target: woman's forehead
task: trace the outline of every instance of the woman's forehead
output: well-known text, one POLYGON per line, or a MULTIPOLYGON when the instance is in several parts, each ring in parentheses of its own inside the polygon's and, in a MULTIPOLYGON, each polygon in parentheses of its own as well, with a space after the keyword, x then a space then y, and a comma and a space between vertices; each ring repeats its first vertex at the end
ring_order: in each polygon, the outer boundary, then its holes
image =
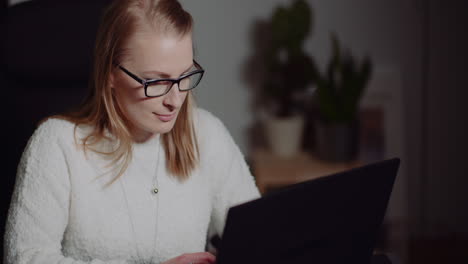
POLYGON ((186 70, 186 68, 191 66, 193 61, 193 47, 191 34, 187 34, 182 36, 176 34, 166 33, 157 33, 146 30, 137 32, 131 37, 127 43, 125 61, 132 66, 141 72, 158 71, 170 74, 179 74, 186 70))

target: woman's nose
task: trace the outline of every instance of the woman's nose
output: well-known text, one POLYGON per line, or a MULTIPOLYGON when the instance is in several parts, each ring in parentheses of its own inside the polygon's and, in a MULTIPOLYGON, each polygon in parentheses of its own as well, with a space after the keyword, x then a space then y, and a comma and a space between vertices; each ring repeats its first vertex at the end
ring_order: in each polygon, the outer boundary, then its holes
POLYGON ((179 108, 183 103, 185 98, 186 92, 181 92, 179 89, 179 84, 175 83, 171 88, 169 92, 164 96, 163 103, 166 106, 173 108, 179 108))

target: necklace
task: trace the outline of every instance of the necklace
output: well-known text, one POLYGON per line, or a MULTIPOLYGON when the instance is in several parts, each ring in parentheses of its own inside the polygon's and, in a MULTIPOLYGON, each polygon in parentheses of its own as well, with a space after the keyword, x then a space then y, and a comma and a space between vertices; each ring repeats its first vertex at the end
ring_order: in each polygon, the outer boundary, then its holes
MULTIPOLYGON (((134 222, 131 214, 130 207, 125 189, 122 181, 119 177, 119 182, 124 196, 125 202, 126 207, 129 218, 130 225, 133 237, 135 247, 135 251, 139 260, 138 259, 137 263, 147 264, 151 264, 153 260, 153 255, 155 254, 151 254, 148 263, 143 257, 143 255, 139 248, 138 243, 134 222)), ((158 147, 156 163, 155 170, 153 175, 152 184, 150 195, 156 196, 159 192, 157 175, 159 167, 160 151, 161 148, 159 134, 157 140, 158 142, 157 148, 158 147)), ((155 251, 157 244, 157 237, 158 221, 157 221, 159 209, 159 201, 158 197, 155 197, 156 201, 156 211, 155 232, 153 238, 152 253, 155 251)))

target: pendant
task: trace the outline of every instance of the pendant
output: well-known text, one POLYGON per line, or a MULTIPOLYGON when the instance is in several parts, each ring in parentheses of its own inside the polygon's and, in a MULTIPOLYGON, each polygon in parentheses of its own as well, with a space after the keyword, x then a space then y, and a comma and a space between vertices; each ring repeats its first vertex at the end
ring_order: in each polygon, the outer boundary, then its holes
POLYGON ((152 189, 152 193, 155 194, 157 194, 159 192, 158 187, 157 189, 156 187, 152 189))

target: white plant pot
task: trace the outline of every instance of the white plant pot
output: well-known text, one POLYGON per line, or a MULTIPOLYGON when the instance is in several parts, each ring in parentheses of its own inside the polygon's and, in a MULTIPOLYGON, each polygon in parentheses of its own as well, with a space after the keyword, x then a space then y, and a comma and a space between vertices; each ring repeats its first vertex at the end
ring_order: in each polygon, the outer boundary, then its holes
POLYGON ((286 118, 277 118, 271 117, 267 119, 265 125, 268 142, 270 146, 272 152, 279 157, 288 158, 292 157, 299 153, 301 149, 304 123, 304 118, 299 115, 286 118))

